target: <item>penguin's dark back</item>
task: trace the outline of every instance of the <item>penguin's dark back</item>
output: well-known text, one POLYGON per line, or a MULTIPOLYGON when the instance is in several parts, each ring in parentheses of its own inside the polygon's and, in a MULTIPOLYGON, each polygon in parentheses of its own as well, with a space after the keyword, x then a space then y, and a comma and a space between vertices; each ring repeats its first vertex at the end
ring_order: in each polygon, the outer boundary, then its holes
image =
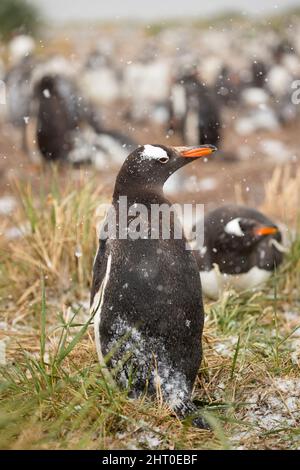
POLYGON ((73 83, 66 78, 58 76, 45 76, 36 87, 36 93, 39 101, 38 118, 37 138, 40 150, 45 158, 51 160, 57 160, 65 157, 70 148, 69 133, 79 126, 81 111, 81 106, 77 91, 73 83), (48 96, 44 95, 47 90, 48 96))
POLYGON ((217 146, 220 144, 221 132, 221 116, 219 107, 218 103, 210 89, 199 82, 196 90, 197 94, 199 114, 199 133, 200 137, 199 144, 205 144, 209 143, 217 146))
POLYGON ((39 147, 41 152, 46 159, 55 160, 62 158, 66 154, 69 149, 67 140, 67 136, 70 129, 68 118, 68 114, 57 97, 53 97, 48 101, 45 99, 41 101, 39 109, 38 117, 37 138, 39 147))
POLYGON ((231 204, 226 204, 209 213, 205 219, 205 225, 212 228, 214 230, 215 225, 221 221, 223 225, 232 220, 239 217, 244 217, 255 220, 260 223, 268 225, 272 225, 274 223, 269 218, 260 212, 255 209, 248 207, 239 205, 231 204))

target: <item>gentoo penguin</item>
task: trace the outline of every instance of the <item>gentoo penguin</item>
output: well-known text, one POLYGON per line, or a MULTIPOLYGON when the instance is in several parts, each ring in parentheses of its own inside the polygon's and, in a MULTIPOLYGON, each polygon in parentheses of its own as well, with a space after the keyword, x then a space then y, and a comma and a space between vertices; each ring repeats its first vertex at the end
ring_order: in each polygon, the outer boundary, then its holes
MULTIPOLYGON (((171 88, 171 94, 169 106, 169 132, 179 132, 183 143, 190 146, 210 144, 211 145, 219 146, 221 142, 221 118, 217 101, 210 87, 202 84, 199 80, 195 71, 190 71, 174 82, 171 88)), ((174 174, 168 181, 164 188, 166 194, 172 196, 178 192, 186 185, 185 176, 185 171, 174 174)))
POLYGON ((22 150, 26 153, 28 149, 26 141, 26 133, 25 133, 27 121, 30 111, 30 103, 32 96, 32 73, 37 64, 36 60, 33 56, 28 55, 10 68, 5 77, 5 82, 7 93, 7 120, 20 131, 22 150))
MULTIPOLYGON (((118 384, 130 390, 133 397, 138 397, 145 393, 159 396, 182 418, 195 413, 197 409, 190 399, 202 356, 201 341, 204 317, 200 279, 195 258, 187 248, 185 236, 174 238, 175 225, 181 227, 174 213, 168 227, 161 223, 156 231, 152 207, 170 209, 171 204, 163 195, 163 185, 170 175, 188 163, 200 157, 209 155, 216 149, 212 146, 190 147, 170 147, 154 145, 145 145, 138 148, 127 157, 116 179, 111 210, 117 220, 117 234, 107 238, 103 231, 94 264, 91 298, 91 313, 94 317, 96 347, 100 362, 106 362, 118 384), (131 234, 134 221, 133 212, 140 212, 144 229, 141 237, 131 234), (127 198, 126 213, 122 212, 122 196, 127 198), (121 219, 126 221, 121 234, 121 219), (127 221, 127 207, 129 216, 127 221)), ((201 427, 205 426, 202 418, 194 417, 194 425, 201 427)))
POLYGON ((37 102, 37 141, 40 152, 46 161, 68 161, 74 164, 91 163, 101 169, 112 164, 122 164, 127 155, 129 150, 133 150, 136 146, 132 140, 115 131, 103 129, 99 114, 95 108, 81 96, 74 82, 68 77, 61 75, 46 75, 36 84, 35 91, 37 102))
POLYGON ((268 67, 264 61, 260 60, 256 60, 252 62, 251 67, 252 78, 251 82, 251 86, 255 87, 256 88, 264 88, 266 84, 266 78, 268 71, 268 67))
POLYGON ((226 65, 224 65, 221 70, 219 75, 218 75, 214 84, 214 90, 216 94, 219 103, 224 106, 233 107, 238 105, 242 88, 241 80, 238 73, 232 70, 226 65))
POLYGON ((183 76, 174 83, 171 90, 170 111, 170 129, 175 131, 177 130, 181 133, 183 141, 187 145, 211 144, 216 145, 220 144, 221 134, 221 118, 219 106, 212 90, 206 85, 201 83, 195 73, 191 73, 183 76))
POLYGON ((201 247, 196 245, 195 240, 190 241, 191 245, 194 250, 200 273, 202 288, 205 295, 216 300, 226 288, 233 288, 239 291, 255 288, 268 280, 274 270, 282 262, 283 254, 286 250, 281 243, 281 234, 277 226, 269 219, 257 210, 237 205, 225 205, 208 213, 204 219, 204 243, 201 247))

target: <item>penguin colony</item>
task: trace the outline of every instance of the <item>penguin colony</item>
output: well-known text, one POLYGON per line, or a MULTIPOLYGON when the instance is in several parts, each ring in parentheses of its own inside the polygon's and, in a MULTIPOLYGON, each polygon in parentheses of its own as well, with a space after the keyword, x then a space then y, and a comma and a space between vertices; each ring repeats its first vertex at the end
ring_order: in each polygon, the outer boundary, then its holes
MULTIPOLYGON (((297 108, 291 105, 290 92, 293 81, 298 78, 300 67, 299 53, 300 47, 296 40, 269 37, 264 37, 264 42, 258 44, 232 43, 231 35, 220 38, 217 32, 209 34, 211 40, 208 49, 198 57, 188 52, 186 47, 177 47, 175 56, 158 60, 160 44, 152 39, 134 59, 129 67, 121 67, 114 59, 113 42, 95 44, 95 48, 82 62, 70 63, 61 56, 55 56, 43 60, 36 57, 34 39, 22 35, 14 39, 10 46, 11 65, 4 77, 7 90, 7 120, 21 131, 22 147, 27 153, 31 154, 26 137, 27 124, 37 118, 35 133, 38 147, 36 154, 45 159, 68 161, 74 164, 91 163, 98 169, 105 169, 112 162, 117 166, 122 164, 128 153, 137 147, 137 143, 102 124, 97 110, 97 118, 90 120, 91 115, 95 114, 95 106, 117 103, 119 99, 128 101, 127 117, 133 123, 157 123, 167 132, 180 134, 185 145, 212 144, 222 148, 222 134, 227 125, 225 116, 228 110, 238 110, 238 116, 233 127, 238 134, 247 135, 261 129, 274 130, 297 117, 297 108), (63 123, 53 141, 45 137, 43 129, 46 118, 53 128, 49 135, 55 131, 54 121, 61 122, 66 110, 61 96, 74 108, 81 104, 80 116, 63 123), (51 147, 59 142, 67 151, 58 158, 59 152, 51 147), (55 82, 53 97, 50 91, 51 87, 44 86, 50 78, 55 82), (70 92, 76 95, 70 99, 70 92), (60 86, 64 81, 64 89, 60 86), (160 86, 152 86, 158 82, 160 86)), ((244 158, 243 150, 237 149, 237 157, 244 158)), ((176 39, 185 42, 186 38, 176 39)))
MULTIPOLYGON (((170 238, 166 240, 160 235, 155 239, 137 239, 101 238, 94 264, 91 298, 91 314, 94 318, 95 340, 100 363, 110 378, 128 391, 132 397, 139 397, 145 393, 163 399, 181 420, 190 416, 194 425, 204 429, 207 425, 192 401, 192 392, 202 357, 201 341, 204 319, 202 293, 216 300, 226 289, 233 287, 238 291, 255 288, 265 282, 282 261, 285 250, 279 228, 260 212, 246 207, 227 205, 209 212, 204 218, 204 246, 198 246, 196 240, 189 239, 193 251, 186 250, 186 238, 174 239, 175 225, 180 224, 175 215, 170 226, 170 238)), ((170 205, 163 192, 163 186, 170 176, 190 162, 214 152, 222 140, 220 106, 254 105, 265 100, 264 114, 268 105, 267 93, 279 98, 281 114, 271 118, 276 122, 289 120, 289 108, 283 106, 286 96, 280 94, 278 75, 283 76, 282 64, 287 58, 286 51, 278 46, 274 53, 276 64, 272 69, 259 60, 252 65, 248 88, 235 71, 223 64, 208 86, 202 82, 194 71, 174 76, 169 91, 166 64, 152 63, 149 57, 127 71, 127 89, 133 89, 136 100, 131 111, 133 118, 142 120, 141 108, 146 95, 152 107, 151 114, 170 131, 177 131, 189 147, 170 147, 154 145, 137 146, 130 138, 104 126, 95 105, 81 94, 73 78, 66 73, 48 71, 44 64, 38 64, 30 54, 26 54, 7 74, 6 81, 9 91, 9 121, 22 131, 22 147, 28 152, 26 137, 26 120, 33 115, 36 119, 36 138, 40 154, 45 161, 69 162, 74 165, 89 163, 100 169, 115 164, 121 168, 116 179, 112 204, 119 220, 120 196, 127 196, 128 205, 142 204, 149 209, 153 203, 170 205), (151 81, 136 89, 136 78, 141 84, 144 77, 161 77, 162 69, 165 86, 158 87, 159 96, 151 81)), ((99 63, 103 77, 109 75, 110 89, 97 99, 102 102, 117 94, 120 87, 109 64, 96 52, 87 63, 86 83, 99 81, 99 63)), ((251 110, 238 125, 241 133, 257 128, 257 110, 251 110)))

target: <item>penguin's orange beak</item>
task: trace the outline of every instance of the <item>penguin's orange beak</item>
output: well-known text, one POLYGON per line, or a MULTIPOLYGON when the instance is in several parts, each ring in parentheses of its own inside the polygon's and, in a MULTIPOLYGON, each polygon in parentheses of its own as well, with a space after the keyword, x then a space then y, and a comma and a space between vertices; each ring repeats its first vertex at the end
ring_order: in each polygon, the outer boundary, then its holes
POLYGON ((197 158, 211 155, 213 152, 218 151, 216 147, 212 145, 201 145, 203 146, 193 147, 175 147, 175 148, 181 157, 188 158, 197 158))
POLYGON ((258 236, 263 236, 272 235, 278 233, 278 228, 274 226, 259 226, 254 229, 254 234, 258 236))

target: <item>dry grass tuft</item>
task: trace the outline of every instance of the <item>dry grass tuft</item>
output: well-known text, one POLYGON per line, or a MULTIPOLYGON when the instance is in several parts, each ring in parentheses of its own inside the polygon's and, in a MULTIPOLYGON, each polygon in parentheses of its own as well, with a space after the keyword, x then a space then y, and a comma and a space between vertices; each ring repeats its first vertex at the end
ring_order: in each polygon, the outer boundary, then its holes
POLYGON ((296 229, 298 223, 300 199, 300 168, 295 169, 290 166, 278 167, 274 170, 269 181, 265 185, 265 200, 260 209, 271 217, 284 223, 290 226, 291 228, 296 229))
MULTIPOLYGON (((92 261, 97 245, 95 226, 95 211, 98 204, 103 200, 100 191, 95 191, 92 183, 78 182, 77 187, 72 184, 67 184, 62 192, 58 187, 54 173, 51 192, 46 194, 41 191, 38 197, 34 197, 31 185, 23 186, 16 184, 15 190, 19 206, 17 213, 13 216, 11 221, 15 228, 19 228, 22 236, 7 242, 0 259, 2 268, 5 272, 0 287, 4 288, 14 294, 14 300, 19 306, 29 299, 34 299, 39 288, 41 275, 45 278, 47 286, 57 294, 69 291, 79 293, 89 285, 92 261)), ((2 247, 6 240, 2 238, 2 247)))

